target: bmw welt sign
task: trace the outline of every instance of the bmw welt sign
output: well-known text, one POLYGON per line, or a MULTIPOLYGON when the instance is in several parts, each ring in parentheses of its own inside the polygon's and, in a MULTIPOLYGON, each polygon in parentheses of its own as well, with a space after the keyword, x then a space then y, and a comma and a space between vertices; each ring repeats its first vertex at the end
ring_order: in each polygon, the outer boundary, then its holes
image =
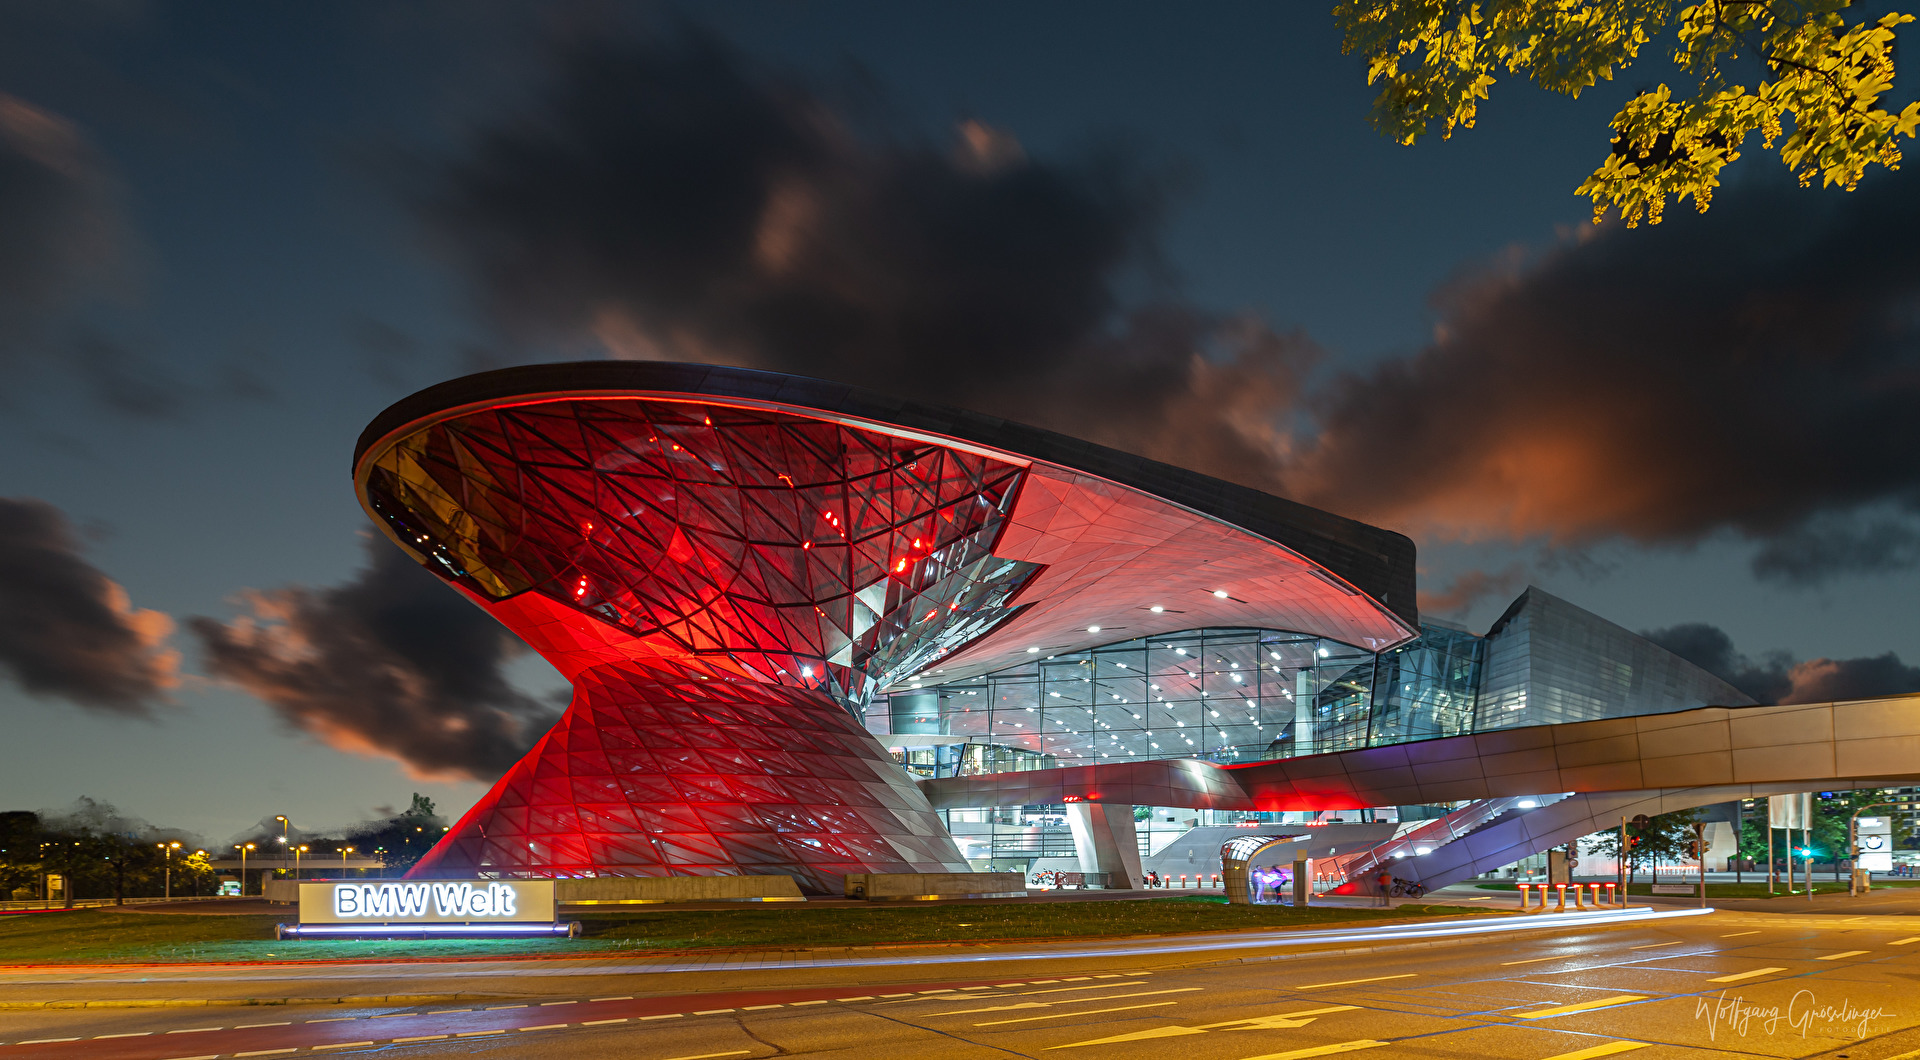
POLYGON ((463 924, 551 922, 557 920, 555 885, 553 880, 342 880, 300 883, 299 891, 299 922, 303 924, 463 924))

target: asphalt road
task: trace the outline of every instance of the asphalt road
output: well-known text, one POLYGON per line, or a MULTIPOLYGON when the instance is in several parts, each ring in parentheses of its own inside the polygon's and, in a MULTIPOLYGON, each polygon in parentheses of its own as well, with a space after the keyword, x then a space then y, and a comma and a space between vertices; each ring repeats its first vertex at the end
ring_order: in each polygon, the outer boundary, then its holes
POLYGON ((718 958, 706 966, 612 960, 126 970, 118 973, 45 971, 0 979, 4 999, 210 996, 240 980, 253 996, 365 992, 466 995, 473 1000, 414 1006, 337 1005, 0 1011, 0 1060, 158 1060, 262 1056, 545 1057, 680 1060, 791 1056, 834 1058, 1058 1057, 1062 1060, 1278 1060, 1364 1051, 1376 1057, 1572 1060, 1611 1056, 1920 1058, 1920 922, 1904 917, 1719 912, 1607 926, 1589 922, 1481 935, 1401 941, 1347 931, 1331 952, 1304 952, 1259 935, 1209 939, 1214 948, 1194 951, 1181 939, 803 959, 800 955, 718 958))

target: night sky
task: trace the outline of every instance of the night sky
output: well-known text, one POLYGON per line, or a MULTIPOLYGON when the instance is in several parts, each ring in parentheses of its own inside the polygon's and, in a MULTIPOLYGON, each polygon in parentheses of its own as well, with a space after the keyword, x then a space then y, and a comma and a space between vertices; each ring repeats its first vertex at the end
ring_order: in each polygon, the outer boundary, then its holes
POLYGON ((1573 101, 1506 81, 1466 133, 1400 148, 1369 128, 1364 66, 1314 5, 721 3, 610 14, 608 6, 499 4, 151 5, 132 0, 0 5, 0 713, 0 808, 57 809, 84 795, 217 842, 274 813, 319 831, 404 807, 415 790, 460 813, 564 705, 558 677, 374 534, 351 494, 350 457, 359 430, 390 402, 447 377, 509 364, 616 356, 717 361, 822 376, 1021 419, 1288 495, 1410 534, 1420 543, 1424 612, 1482 630, 1528 582, 1659 639, 1771 701, 1919 690, 1920 205, 1915 169, 1874 172, 1856 193, 1799 189, 1755 143, 1704 217, 1678 207, 1659 228, 1594 227, 1574 187, 1604 157, 1612 111, 1665 70, 1653 61, 1573 101))

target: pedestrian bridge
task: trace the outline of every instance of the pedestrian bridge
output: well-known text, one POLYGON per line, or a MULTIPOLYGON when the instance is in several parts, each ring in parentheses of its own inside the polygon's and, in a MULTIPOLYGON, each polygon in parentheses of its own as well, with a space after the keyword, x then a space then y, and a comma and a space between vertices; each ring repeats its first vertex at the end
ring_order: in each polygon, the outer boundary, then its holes
POLYGON ((1527 855, 1618 825, 1620 816, 1652 815, 1733 800, 1787 793, 1920 785, 1920 694, 1864 700, 1776 706, 1710 707, 1681 712, 1494 730, 1482 733, 1241 765, 1220 765, 1193 759, 1130 762, 921 781, 934 808, 1093 803, 1271 811, 1323 810, 1471 801, 1475 804, 1426 825, 1425 841, 1398 840, 1371 849, 1371 865, 1400 854, 1394 873, 1437 887, 1512 863, 1527 855))

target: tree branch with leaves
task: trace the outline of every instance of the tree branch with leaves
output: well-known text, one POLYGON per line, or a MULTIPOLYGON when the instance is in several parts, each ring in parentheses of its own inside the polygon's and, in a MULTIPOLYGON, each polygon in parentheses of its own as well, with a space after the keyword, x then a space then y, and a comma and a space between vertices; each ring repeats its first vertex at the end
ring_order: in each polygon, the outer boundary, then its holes
POLYGON ((1852 190, 1873 164, 1897 169, 1902 157, 1897 139, 1920 131, 1920 101, 1894 114, 1879 104, 1893 86, 1896 29, 1914 18, 1901 12, 1849 21, 1850 0, 1712 0, 1683 7, 1668 0, 1344 0, 1333 10, 1345 33, 1344 50, 1368 58, 1368 83, 1382 86, 1370 119, 1382 133, 1408 145, 1437 126, 1442 139, 1474 125, 1479 101, 1487 98, 1498 72, 1530 78, 1541 88, 1574 97, 1631 64, 1662 34, 1671 34, 1680 90, 1663 83, 1632 98, 1613 118, 1612 151, 1576 191, 1592 200, 1596 224, 1616 210, 1629 226, 1660 223, 1668 201, 1690 199, 1705 212, 1724 168, 1739 158, 1748 139, 1757 133, 1806 187, 1814 180, 1852 190), (1744 68, 1755 87, 1735 82, 1744 68))

